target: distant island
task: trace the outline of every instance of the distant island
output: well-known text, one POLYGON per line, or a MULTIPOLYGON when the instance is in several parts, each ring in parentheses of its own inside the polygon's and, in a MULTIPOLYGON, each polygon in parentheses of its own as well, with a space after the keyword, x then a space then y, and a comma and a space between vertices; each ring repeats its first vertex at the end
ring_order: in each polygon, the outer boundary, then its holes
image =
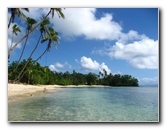
POLYGON ((112 75, 111 73, 108 75, 106 70, 105 69, 97 74, 90 72, 88 74, 84 74, 77 72, 74 69, 72 73, 67 72, 69 71, 63 72, 65 73, 59 72, 51 71, 47 66, 43 67, 37 62, 33 63, 33 60, 31 60, 27 67, 24 70, 22 76, 16 80, 17 77, 26 63, 28 61, 24 59, 23 61, 18 64, 17 69, 18 70, 15 70, 17 62, 18 61, 15 61, 8 65, 8 78, 9 82, 16 83, 23 83, 35 85, 39 84, 44 85, 96 85, 115 86, 130 86, 135 87, 139 86, 138 81, 138 79, 133 77, 130 75, 122 75, 118 74, 112 75))

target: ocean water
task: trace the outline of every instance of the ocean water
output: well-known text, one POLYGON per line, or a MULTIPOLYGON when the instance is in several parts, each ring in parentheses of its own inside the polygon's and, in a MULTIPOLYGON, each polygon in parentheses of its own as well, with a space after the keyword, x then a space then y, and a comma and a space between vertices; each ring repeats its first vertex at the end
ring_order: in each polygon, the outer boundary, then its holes
POLYGON ((48 91, 48 93, 42 94, 25 99, 14 101, 8 103, 8 121, 35 121, 68 122, 159 122, 159 98, 158 87, 102 87, 100 88, 63 88, 59 90, 53 91, 48 91))

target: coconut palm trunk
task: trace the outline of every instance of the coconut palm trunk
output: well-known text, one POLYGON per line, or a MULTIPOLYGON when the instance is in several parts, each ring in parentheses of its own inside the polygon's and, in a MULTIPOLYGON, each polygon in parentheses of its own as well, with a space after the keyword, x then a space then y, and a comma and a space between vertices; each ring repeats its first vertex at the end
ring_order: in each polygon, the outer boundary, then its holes
POLYGON ((27 37, 24 44, 22 51, 20 56, 16 67, 15 70, 16 71, 20 62, 24 52, 27 42, 29 36, 27 36, 27 37))
POLYGON ((19 81, 20 81, 23 76, 27 71, 27 70, 33 66, 33 64, 34 64, 45 54, 48 50, 48 46, 43 53, 29 66, 29 68, 24 71, 22 70, 18 76, 14 81, 14 82, 19 81))
POLYGON ((42 35, 43 34, 41 34, 35 47, 31 53, 28 59, 28 60, 22 69, 19 75, 18 76, 15 81, 17 80, 17 78, 21 78, 20 77, 29 63, 33 54, 37 48, 41 39, 42 35))
MULTIPOLYGON (((34 18, 29 18, 29 16, 26 21, 27 27, 27 33, 29 33, 29 32, 32 28, 35 23, 36 25, 36 20, 32 19, 34 18)), ((15 70, 16 71, 20 62, 22 57, 25 50, 25 49, 29 35, 26 37, 26 38, 22 51, 20 56, 18 62, 17 66, 15 70)))

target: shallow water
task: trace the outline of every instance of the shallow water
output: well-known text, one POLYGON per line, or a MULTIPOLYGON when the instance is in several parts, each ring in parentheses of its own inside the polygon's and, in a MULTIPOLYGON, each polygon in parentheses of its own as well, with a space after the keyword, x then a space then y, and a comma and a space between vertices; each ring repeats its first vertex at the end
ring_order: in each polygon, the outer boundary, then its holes
POLYGON ((151 122, 155 121, 155 122, 159 120, 158 95, 158 87, 107 87, 103 88, 65 88, 55 91, 49 91, 50 93, 43 94, 33 97, 26 99, 10 102, 9 101, 8 108, 8 120, 11 121, 82 121, 91 122, 96 121, 107 122, 111 121, 122 122, 151 122))

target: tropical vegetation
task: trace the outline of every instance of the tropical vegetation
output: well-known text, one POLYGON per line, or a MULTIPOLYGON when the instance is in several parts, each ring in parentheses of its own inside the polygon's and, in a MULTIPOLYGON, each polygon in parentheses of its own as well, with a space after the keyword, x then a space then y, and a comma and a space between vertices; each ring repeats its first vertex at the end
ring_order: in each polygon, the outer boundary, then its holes
POLYGON ((37 62, 31 59, 27 61, 27 60, 24 59, 23 61, 19 63, 17 70, 15 72, 14 70, 18 62, 16 61, 12 62, 8 67, 8 78, 10 81, 11 82, 19 83, 34 84, 44 84, 42 85, 49 84, 68 85, 97 85, 116 86, 138 86, 138 79, 135 78, 130 75, 122 75, 118 74, 112 75, 111 72, 108 76, 105 69, 97 74, 90 72, 87 74, 83 74, 75 71, 74 69, 72 73, 71 73, 67 71, 65 72, 60 72, 52 71, 47 67, 49 66, 42 66, 37 62), (26 68, 24 69, 23 74, 19 80, 15 81, 15 79, 20 73, 27 62, 29 62, 26 68))

